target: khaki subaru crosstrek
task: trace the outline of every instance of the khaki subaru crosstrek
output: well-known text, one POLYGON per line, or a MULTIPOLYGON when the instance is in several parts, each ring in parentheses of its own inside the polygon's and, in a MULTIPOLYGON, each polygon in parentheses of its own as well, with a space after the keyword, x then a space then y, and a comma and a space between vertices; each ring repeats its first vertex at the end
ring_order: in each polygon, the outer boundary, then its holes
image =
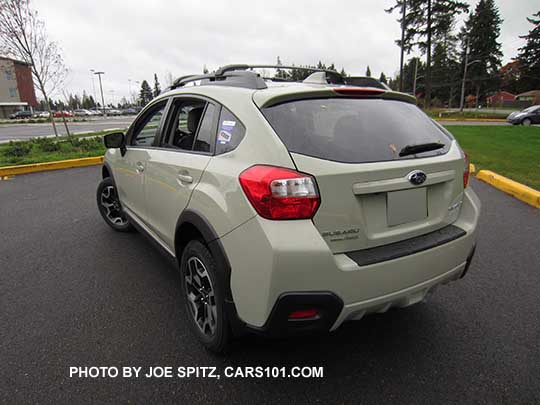
POLYGON ((438 286, 465 276, 473 255, 480 202, 469 185, 469 167, 466 156, 452 135, 424 114, 409 95, 378 88, 352 86, 333 71, 316 71, 300 84, 267 80, 247 65, 231 65, 207 75, 182 77, 144 108, 126 132, 106 135, 107 152, 97 193, 98 208, 106 222, 116 231, 140 230, 179 265, 188 322, 203 345, 214 352, 223 352, 233 337, 247 331, 273 336, 336 330, 344 321, 357 320, 367 314, 419 303, 438 286))

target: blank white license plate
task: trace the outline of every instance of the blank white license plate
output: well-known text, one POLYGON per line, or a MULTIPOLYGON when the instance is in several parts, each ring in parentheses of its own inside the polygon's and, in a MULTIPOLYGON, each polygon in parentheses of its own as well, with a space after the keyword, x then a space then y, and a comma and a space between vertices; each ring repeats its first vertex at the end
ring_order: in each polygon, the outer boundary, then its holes
POLYGON ((427 218, 427 189, 423 186, 422 188, 418 188, 396 191, 387 193, 387 218, 388 226, 394 226, 406 223, 418 221, 427 218))

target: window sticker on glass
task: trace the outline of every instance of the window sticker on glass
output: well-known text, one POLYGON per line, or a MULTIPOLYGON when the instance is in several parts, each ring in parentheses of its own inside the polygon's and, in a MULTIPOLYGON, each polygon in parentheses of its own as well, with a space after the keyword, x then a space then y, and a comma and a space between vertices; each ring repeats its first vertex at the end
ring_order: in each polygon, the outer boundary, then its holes
POLYGON ((222 144, 222 145, 230 143, 235 125, 236 125, 236 121, 223 120, 218 135, 217 143, 222 144))

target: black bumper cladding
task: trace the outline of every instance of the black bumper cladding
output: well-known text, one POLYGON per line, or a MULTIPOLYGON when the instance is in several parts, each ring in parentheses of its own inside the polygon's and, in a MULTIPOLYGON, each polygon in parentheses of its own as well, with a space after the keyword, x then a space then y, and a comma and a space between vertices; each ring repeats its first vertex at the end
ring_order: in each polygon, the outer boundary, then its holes
POLYGON ((346 253, 347 256, 353 260, 360 266, 364 266, 394 259, 413 254, 439 246, 464 236, 467 232, 456 226, 450 225, 433 232, 413 238, 390 244, 378 247, 355 251, 346 253))

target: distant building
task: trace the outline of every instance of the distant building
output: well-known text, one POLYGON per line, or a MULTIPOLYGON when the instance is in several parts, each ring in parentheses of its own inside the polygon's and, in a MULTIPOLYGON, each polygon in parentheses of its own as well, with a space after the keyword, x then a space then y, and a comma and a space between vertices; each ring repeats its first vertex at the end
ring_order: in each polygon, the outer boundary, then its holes
POLYGON ((487 105, 490 106, 501 106, 505 105, 505 103, 514 101, 516 97, 514 94, 504 91, 500 91, 488 97, 487 98, 487 105))
POLYGON ((32 109, 38 105, 35 93, 31 69, 30 65, 24 62, 4 57, 0 57, 0 118, 7 118, 10 114, 23 109, 32 109))
POLYGON ((522 102, 528 102, 530 106, 531 105, 535 105, 540 104, 540 90, 530 90, 532 91, 525 92, 520 94, 516 96, 516 100, 522 102))

